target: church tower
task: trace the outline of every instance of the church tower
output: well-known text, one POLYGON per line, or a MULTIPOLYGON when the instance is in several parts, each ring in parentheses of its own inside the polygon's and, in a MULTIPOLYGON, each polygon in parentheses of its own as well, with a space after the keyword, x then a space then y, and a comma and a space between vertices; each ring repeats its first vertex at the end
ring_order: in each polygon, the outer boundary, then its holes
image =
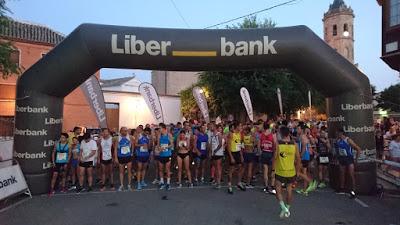
POLYGON ((348 7, 343 0, 335 0, 330 6, 328 11, 324 15, 323 21, 324 25, 324 40, 333 48, 352 63, 354 64, 354 29, 353 25, 355 16, 351 7, 348 7))

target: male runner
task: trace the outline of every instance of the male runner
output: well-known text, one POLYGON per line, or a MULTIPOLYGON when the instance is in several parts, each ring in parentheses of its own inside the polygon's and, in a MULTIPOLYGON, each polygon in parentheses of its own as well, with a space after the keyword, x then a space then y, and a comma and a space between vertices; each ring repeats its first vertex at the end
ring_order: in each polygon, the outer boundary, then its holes
POLYGON ((65 183, 66 183, 66 179, 67 165, 71 157, 71 151, 68 144, 68 134, 66 133, 62 133, 60 137, 60 139, 55 145, 53 149, 51 159, 52 159, 53 171, 51 182, 51 188, 50 186, 49 196, 51 196, 55 194, 55 190, 54 189, 56 181, 59 175, 61 174, 61 192, 66 192, 65 183))
POLYGON ((120 132, 120 134, 116 140, 115 138, 114 149, 114 156, 115 161, 119 166, 119 172, 120 186, 118 190, 119 191, 123 191, 124 189, 124 182, 125 166, 127 166, 128 180, 127 190, 132 191, 131 185, 132 177, 132 158, 133 154, 132 147, 133 139, 128 133, 128 129, 125 127, 121 127, 120 132))
POLYGON ((263 127, 263 131, 260 136, 258 144, 258 148, 261 149, 261 163, 263 164, 264 186, 265 184, 264 192, 267 192, 271 194, 276 194, 275 188, 274 187, 274 183, 275 181, 274 176, 271 176, 271 184, 270 186, 268 181, 269 175, 269 169, 272 165, 273 157, 276 150, 277 143, 276 138, 272 132, 269 124, 268 123, 264 123, 263 127))
POLYGON ((319 181, 318 188, 324 188, 326 187, 325 180, 328 170, 330 159, 329 160, 331 145, 328 138, 328 134, 326 131, 326 127, 322 126, 320 130, 319 134, 317 138, 317 152, 318 156, 317 160, 318 164, 318 173, 319 181))
POLYGON ((172 134, 168 133, 168 131, 166 125, 162 123, 161 125, 160 123, 161 132, 158 138, 159 150, 160 150, 159 157, 159 167, 160 185, 160 189, 163 189, 170 190, 170 179, 171 173, 170 175, 171 160, 173 143, 173 139, 172 134), (166 185, 164 182, 166 177, 166 185), (164 170, 165 168, 165 172, 164 174, 164 170))
POLYGON ((98 157, 99 163, 97 164, 101 164, 102 173, 102 177, 101 181, 102 181, 100 192, 105 190, 106 179, 109 178, 110 185, 110 189, 114 191, 114 181, 113 168, 112 147, 112 138, 110 132, 108 128, 103 128, 102 131, 101 137, 99 141, 99 147, 100 157, 98 157))
POLYGON ((239 170, 238 175, 237 186, 240 190, 245 191, 246 189, 242 182, 243 172, 244 174, 243 161, 244 161, 243 156, 242 149, 243 145, 242 141, 241 128, 239 124, 237 123, 233 123, 232 125, 233 131, 229 133, 227 140, 228 159, 230 163, 229 173, 228 180, 228 193, 233 195, 232 180, 234 171, 237 166, 238 172, 239 170))
POLYGON ((200 179, 201 183, 204 183, 205 166, 207 161, 208 149, 208 136, 206 132, 206 124, 203 123, 199 128, 198 126, 198 132, 194 137, 194 144, 193 152, 195 156, 196 169, 195 170, 195 177, 194 179, 195 183, 198 183, 199 172, 200 174, 200 179))
POLYGON ((150 129, 146 128, 143 132, 142 128, 138 128, 137 131, 135 147, 136 154, 138 166, 137 171, 137 189, 140 190, 144 187, 148 187, 144 180, 150 155, 149 148, 150 150, 150 139, 149 137, 150 133, 150 129))

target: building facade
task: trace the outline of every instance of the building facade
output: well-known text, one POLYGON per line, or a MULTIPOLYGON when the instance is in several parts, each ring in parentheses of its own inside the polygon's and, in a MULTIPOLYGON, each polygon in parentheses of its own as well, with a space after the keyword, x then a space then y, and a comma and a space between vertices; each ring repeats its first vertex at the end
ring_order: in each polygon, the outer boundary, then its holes
POLYGON ((334 0, 334 2, 330 5, 329 10, 325 13, 323 18, 324 32, 324 40, 333 48, 352 63, 354 64, 354 18, 355 16, 353 10, 345 4, 344 0, 334 0))
POLYGON ((381 59, 393 69, 400 72, 400 11, 400 0, 378 0, 378 4, 382 6, 382 55, 381 59))
MULTIPOLYGON (((0 27, 0 40, 3 41, 11 42, 15 50, 12 54, 11 59, 20 66, 22 73, 38 61, 64 39, 63 35, 45 26, 12 20, 9 20, 5 25, 0 27)), ((64 98, 64 116, 63 129, 66 131, 70 130, 77 125, 81 126, 98 127, 95 115, 91 110, 81 90, 78 88, 64 98)), ((15 109, 16 86, 18 75, 14 74, 4 79, 0 73, 0 136, 12 136, 13 132, 15 109)))
POLYGON ((198 81, 199 77, 199 72, 194 72, 174 71, 152 71, 152 83, 156 90, 158 94, 165 95, 178 95, 183 90, 190 87, 198 81))

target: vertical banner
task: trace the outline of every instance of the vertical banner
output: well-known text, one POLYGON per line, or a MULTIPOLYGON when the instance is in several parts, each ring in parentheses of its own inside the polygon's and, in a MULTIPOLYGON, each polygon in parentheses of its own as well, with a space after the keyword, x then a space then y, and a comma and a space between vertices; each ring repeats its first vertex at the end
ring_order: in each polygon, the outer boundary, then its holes
POLYGON ((240 94, 242 99, 247 112, 249 118, 252 122, 254 121, 253 110, 251 99, 248 90, 244 87, 243 86, 240 90, 240 94))
POLYGON ((283 116, 283 108, 282 101, 281 92, 280 88, 277 88, 277 94, 279 106, 281 116, 282 114, 283 116))
POLYGON ((80 87, 89 103, 92 110, 96 115, 97 120, 101 128, 107 128, 107 125, 105 109, 105 103, 103 93, 101 89, 100 83, 95 75, 92 75, 90 78, 80 85, 80 87))
POLYGON ((310 121, 312 118, 312 109, 311 111, 312 107, 312 101, 311 96, 311 92, 309 89, 308 94, 309 107, 310 121))
POLYGON ((209 113, 208 107, 205 95, 204 96, 204 91, 199 87, 194 87, 192 91, 194 97, 198 106, 199 107, 205 121, 208 123, 210 122, 209 113))
POLYGON ((164 117, 162 108, 160 100, 158 95, 155 89, 152 84, 145 82, 144 82, 139 85, 139 91, 142 96, 143 97, 153 116, 157 123, 164 123, 164 117))

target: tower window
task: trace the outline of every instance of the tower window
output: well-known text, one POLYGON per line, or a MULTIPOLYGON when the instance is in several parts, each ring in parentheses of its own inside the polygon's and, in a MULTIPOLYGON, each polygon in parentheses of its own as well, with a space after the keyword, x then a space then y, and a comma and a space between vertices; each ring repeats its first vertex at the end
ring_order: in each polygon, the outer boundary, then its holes
POLYGON ((337 25, 333 25, 333 36, 337 36, 337 25))
POLYGON ((346 24, 348 23, 344 24, 343 29, 343 36, 348 37, 350 35, 349 30, 348 24, 346 24))
POLYGON ((389 24, 391 27, 395 26, 400 25, 400 0, 390 0, 389 15, 389 24))

